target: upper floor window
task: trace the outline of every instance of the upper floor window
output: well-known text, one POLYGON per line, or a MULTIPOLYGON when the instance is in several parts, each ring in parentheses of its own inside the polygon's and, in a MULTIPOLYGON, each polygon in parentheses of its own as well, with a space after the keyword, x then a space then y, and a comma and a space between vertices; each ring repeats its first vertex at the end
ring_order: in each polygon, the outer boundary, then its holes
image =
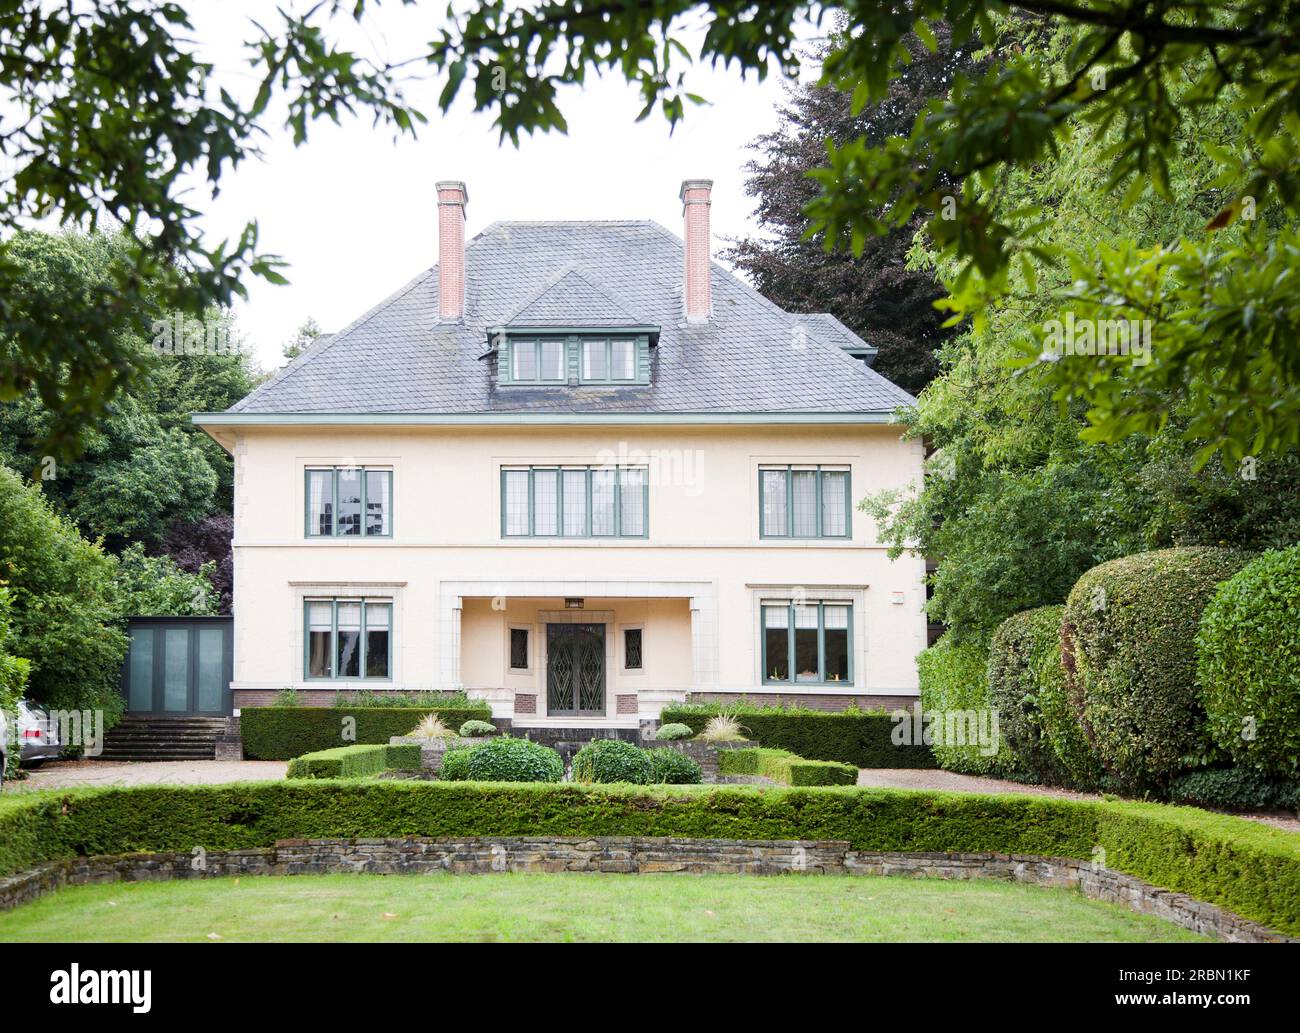
POLYGON ((649 383, 650 357, 650 335, 633 329, 625 332, 569 333, 540 336, 502 334, 497 343, 499 382, 506 386, 607 385, 633 385, 649 383))
POLYGON ((850 475, 847 468, 814 466, 763 466, 759 470, 760 508, 760 536, 765 537, 820 538, 849 537, 851 528, 850 501, 850 475))
POLYGON ((361 467, 333 467, 329 468, 309 468, 306 472, 306 534, 310 537, 351 536, 368 536, 385 537, 391 535, 392 488, 392 470, 361 467))
POLYGON ((559 338, 543 338, 539 339, 518 339, 509 341, 511 380, 516 383, 566 383, 568 377, 566 340, 559 338))
POLYGON ((646 537, 648 533, 648 470, 643 467, 523 467, 502 469, 502 537, 646 537))
POLYGON ((391 620, 392 605, 390 600, 377 601, 357 598, 333 598, 306 600, 305 658, 306 678, 311 679, 390 679, 392 649, 391 620))
POLYGON ((636 342, 630 339, 610 338, 590 338, 581 340, 582 355, 581 378, 582 383, 617 383, 634 381, 637 376, 637 365, 636 342))

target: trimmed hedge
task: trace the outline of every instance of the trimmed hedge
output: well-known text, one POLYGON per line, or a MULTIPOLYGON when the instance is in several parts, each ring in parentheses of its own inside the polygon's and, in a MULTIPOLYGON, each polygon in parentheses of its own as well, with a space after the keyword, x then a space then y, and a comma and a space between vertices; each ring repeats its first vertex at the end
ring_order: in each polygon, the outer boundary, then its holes
POLYGON ((808 786, 855 785, 859 769, 851 765, 833 761, 808 760, 785 750, 766 748, 719 750, 719 769, 723 775, 756 775, 766 777, 785 785, 808 786))
POLYGON ((497 727, 490 722, 474 719, 465 722, 459 727, 458 734, 460 738, 473 738, 493 736, 497 733, 497 727))
POLYGON ((753 739, 766 746, 787 750, 805 758, 846 763, 858 768, 933 768, 937 764, 929 746, 896 745, 890 738, 897 723, 886 711, 857 711, 829 712, 779 707, 747 707, 742 704, 694 704, 664 708, 661 717, 665 727, 670 723, 681 723, 698 735, 711 716, 723 712, 736 715, 753 739))
POLYGON ((577 751, 573 759, 572 774, 574 781, 582 783, 618 783, 645 784, 651 780, 652 764, 648 753, 630 742, 614 739, 593 739, 577 751))
POLYGON ((469 757, 472 747, 445 750, 441 765, 437 774, 439 779, 446 781, 468 781, 470 777, 469 772, 469 757))
POLYGON ((648 751, 651 767, 650 783, 679 785, 700 784, 703 780, 703 772, 701 767, 694 759, 675 749, 664 747, 648 751))
POLYGON ((402 707, 246 707, 241 710, 240 727, 245 756, 249 759, 272 760, 288 760, 304 754, 351 744, 386 744, 391 736, 406 736, 425 714, 436 713, 448 727, 458 727, 468 720, 490 720, 491 708, 485 705, 422 708, 402 707), (349 740, 342 738, 348 726, 355 732, 354 738, 349 740), (345 726, 345 719, 352 719, 355 725, 345 726))
POLYGON ((935 719, 929 728, 933 735, 932 750, 940 767, 953 771, 983 775, 1002 773, 1010 764, 1010 755, 1000 735, 992 736, 991 717, 993 709, 987 677, 988 650, 981 644, 970 640, 955 644, 946 636, 933 646, 921 652, 917 657, 921 704, 926 715, 934 715, 935 719), (979 724, 973 730, 961 715, 972 713, 979 724), (990 741, 984 745, 979 744, 979 728, 984 730, 990 741), (997 741, 995 752, 987 752, 995 737, 997 741))
POLYGON ((660 726, 655 735, 656 740, 670 741, 683 739, 692 737, 697 732, 688 725, 683 723, 667 723, 660 726))
POLYGON ((527 740, 503 736, 470 748, 468 756, 468 778, 477 781, 521 782, 560 782, 564 775, 564 763, 559 753, 550 748, 527 740))
POLYGON ((1089 859, 1100 846, 1107 866, 1174 891, 1185 892, 1292 935, 1300 935, 1300 836, 1238 818, 1168 805, 862 788, 649 787, 286 780, 209 786, 146 786, 34 792, 0 796, 0 874, 12 874, 42 862, 102 854, 270 847, 278 839, 439 836, 667 836, 694 838, 844 840, 860 851, 994 852, 1089 859))
POLYGON ((1218 587, 1201 618, 1197 642, 1197 674, 1211 738, 1239 763, 1280 778, 1294 778, 1300 771, 1300 548, 1299 544, 1288 549, 1263 553, 1218 587))
POLYGON ((1195 639, 1201 614, 1219 584, 1245 565, 1247 554, 1232 550, 1196 546, 1143 553, 1099 565, 1084 573, 1069 594, 1063 622, 1063 658, 1068 694, 1082 718, 1085 732, 1102 762, 1124 792, 1162 790, 1187 764, 1187 758, 1209 754, 1204 712, 1197 689, 1195 639))
MULTIPOLYGON (((1022 611, 1004 620, 993 635, 987 666, 987 675, 991 704, 999 713, 1000 734, 1004 737, 1014 773, 1042 783, 1061 785, 1072 781, 1049 736, 1041 698, 1045 674, 1051 677, 1050 660, 1054 655, 1056 663, 1055 681, 1063 686, 1059 650, 1060 624, 1063 607, 1058 605, 1022 611)), ((1077 721, 1071 711, 1068 718, 1077 727, 1077 721)))
POLYGON ((286 771, 286 778, 348 778, 369 777, 390 769, 415 770, 421 767, 420 746, 405 745, 356 745, 309 753, 291 760, 286 771))
POLYGON ((1068 695, 1061 646, 1061 625, 1064 615, 1064 605, 1037 608, 1027 612, 1039 615, 1033 618, 1033 652, 1029 659, 1029 668, 1037 686, 1037 699, 1043 735, 1065 772, 1067 784, 1081 790, 1095 790, 1103 784, 1104 768, 1084 733, 1079 716, 1068 695))
POLYGON ((1250 810, 1277 809, 1300 811, 1300 780, 1284 781, 1272 779, 1250 768, 1234 768, 1197 770, 1175 778, 1170 787, 1168 796, 1174 801, 1208 807, 1220 807, 1250 810))

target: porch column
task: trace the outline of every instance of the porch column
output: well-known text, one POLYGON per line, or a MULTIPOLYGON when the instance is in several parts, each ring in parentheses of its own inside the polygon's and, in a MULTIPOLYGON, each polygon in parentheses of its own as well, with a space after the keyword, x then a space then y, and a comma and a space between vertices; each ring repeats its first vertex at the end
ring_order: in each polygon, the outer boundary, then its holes
POLYGON ((461 673, 461 632, 463 609, 463 597, 453 593, 444 593, 443 604, 440 608, 440 623, 439 688, 446 690, 459 690, 463 687, 461 673))
POLYGON ((692 691, 707 691, 717 687, 720 675, 719 652, 719 630, 716 600, 713 592, 702 592, 690 598, 693 670, 692 691))

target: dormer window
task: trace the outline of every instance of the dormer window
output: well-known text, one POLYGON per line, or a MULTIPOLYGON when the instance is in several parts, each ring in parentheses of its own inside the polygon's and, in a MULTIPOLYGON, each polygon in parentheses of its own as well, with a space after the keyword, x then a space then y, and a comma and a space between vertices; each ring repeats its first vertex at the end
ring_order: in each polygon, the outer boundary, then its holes
POLYGON ((628 383, 636 380, 636 340, 627 338, 587 338, 582 340, 582 363, 581 382, 586 383, 628 383))
POLYGON ((631 327, 624 330, 568 331, 562 334, 519 333, 506 329, 498 329, 494 335, 499 385, 504 386, 597 386, 644 385, 649 383, 651 342, 658 328, 631 327))
POLYGON ((562 383, 567 382, 566 342, 559 338, 524 338, 509 340, 511 380, 516 383, 562 383))

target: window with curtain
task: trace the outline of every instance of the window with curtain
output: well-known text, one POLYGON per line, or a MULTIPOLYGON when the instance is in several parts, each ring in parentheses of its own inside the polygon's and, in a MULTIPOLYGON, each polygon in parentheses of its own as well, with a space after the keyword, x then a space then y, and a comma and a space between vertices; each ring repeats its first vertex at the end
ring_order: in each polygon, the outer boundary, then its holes
POLYGON ((852 604, 845 602, 815 602, 769 601, 761 605, 763 682, 770 683, 830 684, 851 681, 851 624, 852 604))
POLYGON ((306 472, 306 533, 308 537, 356 536, 391 537, 393 470, 364 467, 332 467, 328 468, 309 468, 306 472))
POLYGON ((848 538, 851 533, 850 507, 851 503, 850 473, 846 468, 811 466, 764 467, 759 470, 760 515, 760 533, 762 537, 813 538, 848 538))
POLYGON ((305 663, 307 679, 365 679, 388 680, 391 676, 392 636, 392 601, 339 598, 308 600, 305 605, 305 663))
POLYGON ((518 467, 502 469, 502 537, 646 537, 648 533, 648 470, 644 467, 518 467))

